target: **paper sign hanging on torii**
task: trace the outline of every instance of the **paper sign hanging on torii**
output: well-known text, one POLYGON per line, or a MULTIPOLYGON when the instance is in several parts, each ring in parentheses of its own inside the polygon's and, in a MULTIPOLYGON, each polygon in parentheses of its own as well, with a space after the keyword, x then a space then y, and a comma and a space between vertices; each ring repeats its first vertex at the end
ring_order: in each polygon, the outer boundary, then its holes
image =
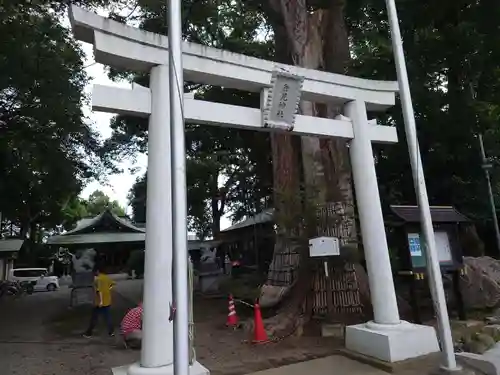
POLYGON ((296 116, 300 102, 301 93, 303 81, 303 77, 280 70, 274 70, 272 74, 271 85, 267 98, 265 107, 263 110, 263 127, 274 128, 285 130, 293 130, 296 116))

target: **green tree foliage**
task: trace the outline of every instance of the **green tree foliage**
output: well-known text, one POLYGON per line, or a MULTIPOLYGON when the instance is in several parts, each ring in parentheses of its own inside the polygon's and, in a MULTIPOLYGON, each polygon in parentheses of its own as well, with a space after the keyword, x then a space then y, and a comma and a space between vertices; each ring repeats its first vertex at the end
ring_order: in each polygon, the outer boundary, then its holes
POLYGON ((131 5, 129 0, 73 0, 69 1, 53 0, 2 0, 0 7, 0 11, 6 10, 9 11, 13 10, 18 13, 36 13, 49 11, 52 14, 62 15, 67 9, 69 3, 80 6, 93 9, 105 7, 115 9, 120 9, 131 5))
POLYGON ((77 197, 72 197, 68 202, 62 209, 62 217, 63 219, 61 223, 61 229, 69 230, 73 228, 77 221, 84 217, 88 216, 85 200, 77 197))
MULTIPOLYGON (((475 218, 489 217, 489 211, 484 177, 481 169, 477 133, 484 132, 487 151, 495 164, 500 154, 498 125, 500 118, 499 96, 500 34, 497 23, 500 12, 500 4, 493 1, 484 1, 473 3, 465 1, 448 1, 441 3, 430 1, 399 1, 398 7, 416 117, 420 146, 426 174, 430 200, 433 205, 453 204, 475 218)), ((396 80, 384 0, 362 0, 348 3, 354 60, 351 73, 371 78, 396 80)), ((400 107, 396 105, 382 120, 397 125, 401 141, 397 144, 377 148, 378 173, 383 197, 387 203, 415 203, 400 107)), ((494 191, 498 196, 499 186, 496 182, 494 191)), ((497 169, 494 173, 494 179, 500 176, 497 169)))
POLYGON ((126 215, 124 208, 120 206, 119 202, 116 200, 112 200, 103 192, 99 190, 95 190, 83 204, 85 210, 86 216, 96 216, 100 214, 106 210, 109 210, 118 216, 122 217, 126 215))
MULTIPOLYGON (((238 219, 250 213, 261 210, 270 194, 272 172, 270 166, 270 148, 268 135, 245 131, 188 124, 186 128, 188 202, 191 229, 203 237, 215 234, 220 230, 220 219, 226 212, 229 207, 234 214, 234 219, 238 219)), ((266 41, 258 40, 258 34, 263 31, 263 19, 260 13, 253 11, 248 11, 243 2, 222 1, 217 3, 205 1, 184 1, 184 33, 186 39, 202 44, 258 56, 271 56, 272 44, 266 41)), ((112 123, 113 135, 106 145, 107 154, 115 158, 122 158, 147 149, 147 121, 125 116, 117 116, 112 123)), ((185 88, 186 92, 194 90, 198 99, 255 107, 259 107, 259 95, 217 87, 194 85, 188 83, 185 88)), ((137 2, 141 9, 141 17, 137 19, 141 27, 147 30, 160 33, 166 33, 164 4, 145 0, 137 2)), ((145 219, 146 176, 138 180, 132 189, 129 197, 136 221, 141 221, 145 219)), ((111 76, 130 79, 147 86, 149 77, 111 70, 111 76)), ((116 16, 119 21, 124 19, 116 16)))
MULTIPOLYGON (((202 238, 212 235, 216 235, 220 230, 220 220, 229 208, 236 220, 251 212, 259 212, 265 205, 265 200, 270 194, 270 155, 258 151, 265 150, 269 147, 267 137, 252 132, 232 131, 225 129, 200 127, 195 125, 187 126, 186 138, 187 150, 187 168, 188 210, 190 230, 194 231, 202 238)), ((129 199, 133 212, 135 222, 144 222, 146 218, 146 176, 141 176, 130 190, 129 199)))
POLYGON ((99 163, 96 156, 100 145, 97 137, 82 113, 82 106, 86 100, 83 93, 87 78, 83 69, 83 53, 66 30, 61 26, 54 12, 42 2, 23 2, 7 1, 0 4, 0 72, 0 164, 0 209, 4 218, 20 227, 23 236, 42 227, 53 228, 63 220, 61 212, 71 197, 79 193, 85 180, 93 176, 99 163))
POLYGON ((130 190, 128 196, 129 204, 132 209, 132 214, 134 222, 139 223, 146 223, 146 199, 147 179, 147 175, 145 174, 137 178, 136 181, 130 190))
MULTIPOLYGON (((439 2, 410 0, 397 2, 405 48, 422 154, 431 204, 453 204, 471 216, 480 219, 488 217, 489 211, 476 134, 480 132, 484 133, 487 152, 496 166, 500 151, 498 131, 499 111, 498 75, 500 34, 496 23, 500 14, 500 4, 492 0, 478 2, 456 1, 439 2)), ((183 3, 184 38, 189 41, 265 58, 274 59, 274 46, 262 36, 269 32, 269 24, 281 22, 270 6, 273 1, 254 0, 250 1, 187 1, 183 3)), ((346 18, 348 22, 352 60, 348 73, 368 78, 392 80, 396 77, 384 0, 354 0, 346 2, 346 18)), ((202 233, 213 230, 213 197, 221 197, 219 184, 215 187, 214 176, 225 175, 238 166, 224 153, 225 131, 193 126, 188 129, 188 146, 199 143, 204 145, 197 154, 189 156, 190 213, 202 233)), ((405 203, 414 205, 416 201, 409 166, 400 106, 398 104, 387 113, 378 116, 381 122, 397 126, 400 139, 398 145, 376 146, 376 157, 381 195, 386 204, 405 203)), ((244 188, 232 190, 240 195, 231 198, 230 210, 241 210, 241 215, 253 211, 247 206, 253 206, 270 192, 269 148, 264 152, 242 158, 256 163, 244 178, 238 176, 236 183, 245 181, 244 188), (255 186, 266 186, 262 193, 255 186), (258 185, 254 179, 266 182, 258 185), (249 195, 260 199, 248 199, 249 195)), ((143 120, 118 117, 113 124, 113 150, 133 152, 139 150, 144 151, 147 143, 147 123, 143 120)), ((137 3, 142 11, 136 19, 142 27, 150 31, 166 33, 165 3, 143 0, 137 3)), ((235 92, 223 96, 216 88, 186 85, 187 90, 197 89, 200 98, 230 102, 237 96, 242 100, 246 94, 235 92)), ((113 72, 114 76, 127 77, 147 86, 147 77, 134 75, 124 72, 113 72)), ((257 106, 256 98, 247 95, 246 105, 257 106)), ((252 140, 249 146, 251 150, 260 150, 258 141, 252 140)), ((310 2, 311 10, 323 7, 322 2, 310 2)), ((493 180, 498 182, 498 173, 496 168, 493 173, 493 180)), ((495 195, 499 193, 499 183, 494 182, 495 195)), ((232 148, 233 154, 238 155, 237 148, 232 148)), ((144 185, 141 197, 145 197, 144 185)))
MULTIPOLYGON (((4 222, 11 228, 18 228, 12 234, 26 236, 29 232, 32 239, 40 238, 44 229, 58 231, 61 227, 69 228, 80 218, 87 215, 84 205, 77 197, 87 181, 102 174, 100 154, 101 146, 97 136, 82 112, 82 107, 87 101, 83 90, 88 81, 83 66, 83 53, 61 22, 69 2, 45 0, 22 1, 14 0, 5 0, 0 3, 0 128, 0 210, 4 222)), ((105 7, 120 9, 128 5, 129 1, 97 0, 75 0, 70 3, 90 8, 105 7)))

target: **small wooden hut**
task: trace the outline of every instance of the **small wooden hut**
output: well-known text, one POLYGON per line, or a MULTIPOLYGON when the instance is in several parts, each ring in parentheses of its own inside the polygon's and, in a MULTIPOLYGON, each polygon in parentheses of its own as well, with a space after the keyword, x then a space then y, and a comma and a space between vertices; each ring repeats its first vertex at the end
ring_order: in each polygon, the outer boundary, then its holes
POLYGON ((255 268, 257 270, 267 270, 269 264, 272 259, 275 237, 273 215, 274 209, 267 209, 256 215, 248 218, 222 231, 216 236, 215 240, 220 242, 219 252, 223 254, 227 254, 231 260, 239 260, 247 267, 255 268))
POLYGON ((21 249, 24 243, 24 239, 0 239, 0 280, 7 280, 10 271, 14 266, 14 261, 17 257, 17 255, 21 249))

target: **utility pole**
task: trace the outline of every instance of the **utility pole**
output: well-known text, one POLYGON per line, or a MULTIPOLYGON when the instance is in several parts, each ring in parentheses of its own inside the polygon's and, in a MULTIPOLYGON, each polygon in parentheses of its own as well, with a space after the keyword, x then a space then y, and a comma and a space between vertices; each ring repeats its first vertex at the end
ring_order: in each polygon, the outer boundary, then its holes
MULTIPOLYGON (((478 133, 478 139, 480 148, 481 158, 481 168, 484 170, 487 183, 490 205, 495 232, 496 237, 497 249, 500 254, 500 231, 497 218, 496 209, 489 170, 494 166, 489 161, 486 156, 483 140, 482 134, 478 133)), ((470 82, 470 88, 472 100, 476 100, 477 96, 474 87, 473 82, 470 82)), ((477 117, 476 122, 477 124, 477 117)))
POLYGON ((482 134, 478 134, 478 137, 480 148, 482 164, 481 166, 484 171, 487 183, 490 204, 495 232, 496 235, 497 249, 500 253, 500 231, 499 227, 498 222, 494 197, 491 184, 491 180, 489 171, 492 167, 492 164, 488 160, 486 156, 484 146, 482 134))
POLYGON ((446 370, 453 371, 460 369, 456 362, 450 324, 439 261, 437 252, 434 232, 422 163, 418 142, 415 119, 403 46, 395 2, 395 0, 386 0, 386 4, 390 27, 392 44, 400 92, 407 141, 414 184, 421 216, 422 226, 426 247, 425 253, 430 286, 437 316, 444 362, 442 367, 446 370))
POLYGON ((169 74, 170 102, 170 122, 162 125, 171 128, 171 160, 172 182, 172 203, 173 223, 172 228, 173 244, 172 248, 173 254, 173 293, 176 310, 174 319, 174 361, 173 365, 174 375, 189 375, 190 356, 189 327, 189 280, 188 269, 189 265, 187 241, 187 198, 185 152, 184 97, 184 86, 182 56, 182 23, 181 0, 167 0, 167 6, 168 12, 169 74))

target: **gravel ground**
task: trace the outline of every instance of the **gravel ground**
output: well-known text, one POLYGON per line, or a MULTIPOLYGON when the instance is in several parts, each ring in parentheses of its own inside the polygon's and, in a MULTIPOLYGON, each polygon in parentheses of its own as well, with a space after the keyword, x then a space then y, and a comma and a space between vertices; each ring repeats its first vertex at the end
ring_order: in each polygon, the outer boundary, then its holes
MULTIPOLYGON (((69 374, 82 375, 110 375, 109 368, 135 361, 138 357, 138 353, 122 350, 115 339, 104 336, 88 340, 81 337, 89 319, 87 311, 68 309, 69 295, 69 290, 65 286, 59 292, 42 292, 29 296, 25 296, 17 300, 0 300, 0 307, 0 373, 12 375, 65 375, 69 374)), ((119 306, 128 306, 128 302, 118 297, 116 301, 119 306)))
MULTIPOLYGON (((59 291, 38 293, 15 300, 0 300, 0 363, 1 373, 12 375, 111 375, 110 368, 137 361, 140 355, 138 351, 125 350, 117 338, 106 337, 104 326, 99 326, 93 339, 88 340, 81 337, 81 333, 85 330, 89 317, 89 308, 68 309, 69 292, 66 286, 59 291)), ((196 348, 198 360, 212 371, 213 375, 231 375, 242 374, 308 359, 325 356, 333 352, 338 343, 315 337, 290 338, 280 342, 257 346, 253 346, 246 341, 250 338, 245 332, 228 330, 224 327, 227 311, 226 300, 197 299, 195 311, 196 329, 196 348)), ((129 294, 115 293, 113 309, 114 320, 118 323, 125 312, 134 305, 129 294)), ((131 289, 134 294, 141 288, 134 290, 134 284, 120 281, 117 290, 121 291, 131 289)), ((238 305, 240 314, 252 314, 238 305)))
MULTIPOLYGON (((68 309, 69 290, 64 286, 60 291, 39 293, 14 300, 0 300, 0 374, 13 375, 111 375, 110 368, 138 361, 140 355, 139 351, 125 350, 117 338, 111 338, 106 335, 104 325, 99 326, 94 338, 87 340, 81 336, 87 325, 89 317, 89 308, 68 309)), ((248 334, 241 330, 234 331, 224 328, 227 311, 227 301, 223 300, 195 298, 196 344, 197 359, 210 370, 213 375, 240 375, 310 359, 332 355, 339 346, 340 342, 312 336, 292 337, 273 343, 255 346, 248 343, 248 334)), ((134 305, 140 294, 141 285, 134 281, 119 281, 114 299, 113 312, 114 320, 118 323, 125 312, 134 305)), ((438 360, 426 360, 409 364, 395 372, 401 375, 419 375, 437 368, 438 360)), ((251 316, 251 311, 240 305, 236 305, 240 316, 251 316)))

